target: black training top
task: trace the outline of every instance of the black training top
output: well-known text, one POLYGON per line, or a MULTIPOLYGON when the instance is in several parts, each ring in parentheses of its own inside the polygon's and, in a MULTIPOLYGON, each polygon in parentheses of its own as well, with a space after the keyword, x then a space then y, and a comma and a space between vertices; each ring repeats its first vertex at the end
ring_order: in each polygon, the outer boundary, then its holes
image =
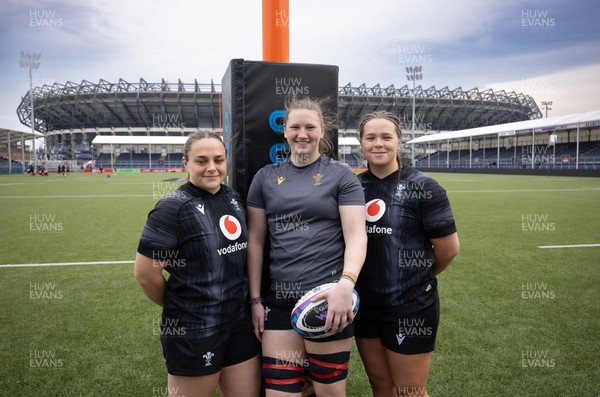
POLYGON ((434 179, 409 166, 402 170, 400 181, 397 180, 398 171, 380 180, 369 171, 358 175, 365 192, 368 245, 366 260, 359 277, 356 288, 364 302, 379 307, 400 307, 408 312, 416 311, 427 307, 437 299, 437 284, 433 273, 434 255, 430 239, 446 236, 456 232, 455 222, 446 192, 434 179))
POLYGON ((245 208, 239 194, 229 187, 222 185, 220 191, 214 195, 188 182, 159 201, 149 215, 138 246, 138 253, 166 264, 165 270, 169 272, 163 307, 163 318, 176 319, 176 324, 185 331, 185 336, 190 338, 205 337, 219 332, 248 311, 248 292, 246 271, 247 231, 245 208))

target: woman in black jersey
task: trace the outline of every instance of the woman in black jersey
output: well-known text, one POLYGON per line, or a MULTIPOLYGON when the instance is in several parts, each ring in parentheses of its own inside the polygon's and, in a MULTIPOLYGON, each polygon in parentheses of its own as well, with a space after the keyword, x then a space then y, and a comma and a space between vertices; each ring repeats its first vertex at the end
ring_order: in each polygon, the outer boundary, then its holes
POLYGON ((185 145, 183 163, 188 172, 188 182, 159 201, 149 215, 140 240, 135 261, 134 273, 145 294, 163 309, 160 325, 160 338, 168 373, 168 396, 213 396, 218 384, 224 397, 257 397, 260 390, 260 346, 253 333, 249 312, 246 268, 247 234, 245 207, 238 193, 222 184, 226 174, 226 149, 219 135, 213 133, 197 132, 190 135, 185 145), (169 273, 168 280, 163 276, 163 269, 169 273))
POLYGON ((432 178, 400 161, 401 134, 399 118, 388 112, 375 112, 365 116, 359 126, 361 148, 368 162, 368 171, 358 175, 365 192, 368 244, 366 260, 356 287, 361 297, 361 308, 357 316, 355 333, 357 345, 375 397, 410 396, 427 396, 426 386, 439 320, 439 303, 436 276, 448 266, 459 251, 459 243, 453 215, 445 190, 432 178))

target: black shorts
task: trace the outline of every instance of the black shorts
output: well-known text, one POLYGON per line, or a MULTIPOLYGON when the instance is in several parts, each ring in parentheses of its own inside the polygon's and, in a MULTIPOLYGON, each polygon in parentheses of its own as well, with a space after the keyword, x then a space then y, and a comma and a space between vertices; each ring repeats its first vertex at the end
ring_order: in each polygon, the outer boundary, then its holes
POLYGON ((434 304, 420 311, 408 314, 394 308, 386 308, 372 307, 362 302, 356 320, 355 338, 379 338, 383 346, 397 353, 404 354, 419 354, 433 351, 435 347, 435 342, 440 316, 439 299, 434 304))
POLYGON ((244 317, 229 327, 209 337, 196 339, 179 336, 161 336, 161 342, 163 349, 163 354, 169 374, 179 376, 204 376, 219 372, 222 368, 244 362, 260 354, 261 350, 259 342, 253 332, 252 324, 249 317, 244 317))
MULTIPOLYGON (((270 291, 263 304, 265 309, 265 320, 264 324, 265 330, 292 330, 291 315, 293 309, 298 299, 285 299, 280 296, 274 291, 270 291)), ((328 337, 322 338, 303 338, 312 342, 328 342, 354 337, 354 322, 345 327, 343 331, 328 337)))

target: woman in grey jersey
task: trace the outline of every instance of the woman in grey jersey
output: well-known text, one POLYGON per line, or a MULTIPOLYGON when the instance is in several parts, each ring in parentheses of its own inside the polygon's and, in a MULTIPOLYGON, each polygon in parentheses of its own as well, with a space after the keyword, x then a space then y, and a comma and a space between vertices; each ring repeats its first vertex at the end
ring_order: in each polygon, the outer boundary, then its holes
POLYGON ((426 385, 439 321, 439 300, 436 276, 448 266, 460 250, 454 219, 446 193, 433 178, 407 165, 402 165, 400 160, 401 134, 399 118, 388 112, 375 112, 365 116, 359 126, 361 148, 368 162, 369 170, 359 175, 365 193, 368 242, 367 257, 356 287, 361 297, 361 309, 357 315, 355 337, 375 397, 410 396, 427 397, 426 385))
POLYGON ((248 269, 253 325, 257 338, 262 339, 263 369, 267 396, 300 396, 305 376, 311 379, 317 395, 346 396, 346 380, 353 333, 352 291, 364 260, 366 247, 364 196, 357 178, 347 166, 322 154, 327 144, 325 122, 320 105, 314 99, 292 99, 288 104, 284 124, 284 135, 290 148, 290 158, 286 161, 265 166, 254 177, 247 198, 249 220, 248 269), (336 334, 323 339, 305 339, 291 328, 290 315, 295 302, 307 291, 318 285, 334 282, 338 284, 317 297, 327 299, 328 305, 326 324, 336 334), (270 243, 268 262, 271 284, 261 289, 263 253, 267 235, 270 243), (268 290, 266 296, 261 297, 261 290, 268 290))
POLYGON ((258 397, 260 389, 260 346, 254 335, 247 305, 248 295, 246 269, 247 232, 244 205, 238 193, 222 183, 226 175, 226 150, 221 138, 215 133, 196 132, 190 135, 185 145, 183 163, 188 172, 188 182, 159 201, 149 215, 140 240, 135 261, 134 273, 145 294, 163 309, 160 324, 160 338, 168 373, 168 396, 208 397, 214 395, 218 384, 224 397, 258 397), (163 269, 170 274, 167 281, 163 274, 163 269))

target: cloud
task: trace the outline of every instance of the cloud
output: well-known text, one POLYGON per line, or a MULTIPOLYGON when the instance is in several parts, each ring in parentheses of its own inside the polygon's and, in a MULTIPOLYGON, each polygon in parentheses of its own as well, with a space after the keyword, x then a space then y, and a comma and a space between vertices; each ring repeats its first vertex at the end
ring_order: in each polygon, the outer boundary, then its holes
POLYGON ((600 76, 600 64, 572 68, 554 73, 528 77, 519 80, 505 81, 487 85, 485 88, 491 88, 495 91, 501 90, 521 92, 532 96, 541 108, 541 101, 553 101, 552 109, 548 115, 562 115, 596 110, 600 110, 600 98, 598 94, 600 87, 597 76, 600 76))
MULTIPOLYGON (((582 102, 573 92, 587 92, 599 86, 592 74, 584 78, 574 74, 594 70, 600 63, 600 24, 595 20, 600 12, 600 3, 589 0, 570 2, 562 0, 506 0, 499 2, 468 0, 415 2, 406 0, 290 0, 290 62, 339 65, 339 84, 398 86, 407 84, 405 66, 423 64, 423 87, 475 88, 484 89, 489 87, 520 92, 520 87, 531 89, 524 81, 547 78, 548 87, 555 87, 556 115, 569 102, 569 109, 579 106, 586 109, 590 101, 582 102)), ((6 0, 0 3, 0 62, 3 72, 0 77, 5 92, 0 98, 0 121, 2 127, 23 129, 16 119, 16 107, 28 88, 27 71, 18 67, 20 50, 41 52, 41 67, 34 72, 34 82, 41 84, 106 80, 116 83, 120 77, 132 83, 142 78, 150 82, 181 80, 185 82, 219 83, 231 59, 262 60, 262 4, 258 1, 171 0, 167 3, 157 0, 104 1, 83 3, 73 0, 6 0), (38 22, 59 25, 42 27, 38 22)))

